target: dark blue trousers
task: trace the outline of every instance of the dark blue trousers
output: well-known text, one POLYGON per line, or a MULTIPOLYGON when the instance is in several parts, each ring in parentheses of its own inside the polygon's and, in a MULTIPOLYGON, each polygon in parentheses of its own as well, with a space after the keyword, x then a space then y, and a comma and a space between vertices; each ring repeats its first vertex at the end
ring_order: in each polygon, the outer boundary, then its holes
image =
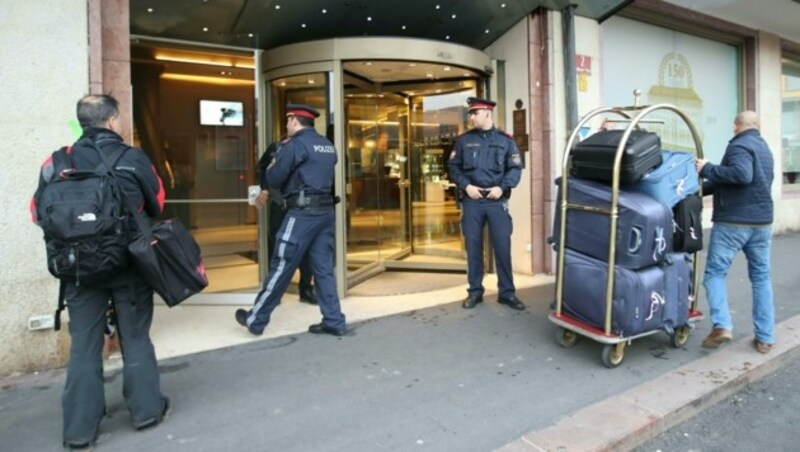
MULTIPOLYGON (((276 202, 269 201, 267 242, 268 254, 271 259, 275 252, 276 246, 276 236, 282 224, 286 213, 281 205, 276 202)), ((299 265, 300 275, 298 286, 301 294, 306 293, 313 293, 312 276, 313 271, 311 266, 311 262, 306 254, 299 265)))
POLYGON ((269 272, 255 301, 247 321, 248 328, 254 333, 261 333, 268 324, 272 313, 279 303, 303 257, 307 254, 310 260, 316 286, 315 291, 325 325, 341 330, 345 330, 345 317, 341 311, 333 270, 334 250, 334 232, 335 216, 333 206, 316 209, 290 209, 287 213, 276 237, 276 249, 271 259, 269 272))
POLYGON ((483 231, 484 225, 488 225, 489 235, 494 251, 495 262, 498 278, 498 290, 500 298, 510 298, 515 295, 515 289, 513 281, 510 246, 513 227, 512 220, 508 210, 507 199, 497 200, 481 199, 483 200, 463 200, 462 205, 461 227, 465 240, 468 263, 468 292, 470 296, 484 295, 484 288, 482 282, 484 274, 483 259, 483 231))

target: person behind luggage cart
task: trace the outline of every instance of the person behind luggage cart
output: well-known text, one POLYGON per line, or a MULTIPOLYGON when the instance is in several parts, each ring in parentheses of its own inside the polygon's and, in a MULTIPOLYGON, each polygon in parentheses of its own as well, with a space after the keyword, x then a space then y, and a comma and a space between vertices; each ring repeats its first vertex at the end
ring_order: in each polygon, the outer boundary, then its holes
POLYGON ((276 251, 270 262, 269 272, 250 310, 240 309, 235 312, 236 321, 254 335, 261 335, 269 323, 271 314, 280 301, 304 255, 308 253, 314 273, 317 299, 322 316, 322 322, 309 326, 309 333, 343 336, 346 331, 345 317, 341 311, 333 272, 335 215, 334 210, 335 201, 332 192, 337 154, 335 148, 329 140, 318 134, 314 128, 314 120, 320 113, 306 105, 288 104, 286 122, 289 138, 281 142, 274 158, 266 170, 270 193, 279 193, 284 200, 287 211, 276 237, 276 251))
POLYGON ((730 140, 722 159, 718 166, 699 158, 696 163, 697 170, 704 179, 703 194, 713 194, 713 225, 709 245, 703 282, 710 309, 710 319, 714 328, 701 344, 706 348, 716 348, 732 339, 733 326, 730 313, 725 279, 735 256, 739 251, 743 251, 748 263, 748 274, 752 288, 752 312, 755 335, 753 346, 759 353, 768 353, 774 343, 774 304, 770 270, 773 212, 771 189, 774 176, 774 164, 771 150, 759 133, 759 118, 754 111, 743 111, 735 117, 733 128, 735 136, 730 140))
MULTIPOLYGON (((140 430, 158 425, 168 414, 171 408, 170 399, 161 394, 159 373, 154 348, 149 335, 153 312, 153 291, 133 266, 122 270, 109 280, 95 285, 66 282, 65 293, 69 315, 69 331, 71 338, 70 355, 62 399, 63 419, 63 445, 72 450, 91 449, 97 437, 99 425, 106 412, 102 363, 102 354, 107 321, 108 299, 112 300, 116 321, 117 333, 120 337, 123 363, 123 394, 135 429, 140 430)), ((70 160, 77 170, 93 170, 102 160, 93 146, 109 155, 121 147, 127 147, 119 133, 119 109, 117 100, 107 95, 88 95, 79 100, 77 107, 77 117, 84 133, 70 148, 70 160)), ((152 218, 162 213, 165 198, 163 185, 147 155, 139 148, 127 148, 114 170, 127 196, 152 218)), ((40 192, 55 175, 52 161, 49 157, 42 166, 35 201, 40 192)), ((131 223, 131 234, 137 230, 135 224, 131 223)), ((35 213, 35 202, 31 210, 35 213)))
MULTIPOLYGON (((270 260, 275 253, 276 235, 285 215, 283 201, 279 194, 270 198, 268 185, 266 176, 267 168, 274 157, 280 142, 272 142, 261 157, 259 161, 260 185, 261 191, 255 201, 255 205, 259 209, 268 203, 269 205, 268 211, 267 242, 268 255, 270 260)), ((304 303, 313 304, 317 304, 312 283, 312 274, 311 261, 306 253, 301 262, 299 268, 300 273, 299 286, 299 300, 304 303)))
POLYGON ((508 201, 512 188, 516 187, 520 179, 522 165, 519 150, 512 137, 494 127, 492 112, 496 102, 471 96, 467 101, 469 109, 468 116, 472 129, 458 137, 449 158, 448 168, 451 179, 457 186, 462 207, 461 226, 465 241, 468 261, 468 295, 462 302, 462 308, 471 309, 483 301, 483 228, 487 223, 495 256, 498 278, 498 302, 516 310, 525 310, 525 305, 516 297, 511 264, 511 244, 512 222, 508 207, 508 201))

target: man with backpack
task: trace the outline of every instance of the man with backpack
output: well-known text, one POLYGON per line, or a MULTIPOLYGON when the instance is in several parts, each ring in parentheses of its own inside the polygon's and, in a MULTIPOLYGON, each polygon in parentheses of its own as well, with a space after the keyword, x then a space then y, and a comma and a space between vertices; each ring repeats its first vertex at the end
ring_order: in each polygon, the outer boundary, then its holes
POLYGON ((123 393, 134 427, 139 430, 158 425, 170 411, 170 400, 161 394, 157 361, 149 333, 153 312, 153 291, 127 259, 127 244, 136 236, 137 226, 126 205, 132 205, 153 218, 162 212, 164 201, 163 185, 151 162, 142 149, 129 147, 118 133, 119 109, 117 100, 107 95, 88 95, 78 101, 76 114, 84 133, 73 145, 55 152, 42 165, 37 189, 31 204, 32 219, 44 230, 48 259, 48 269, 61 280, 60 306, 64 299, 69 313, 70 356, 62 399, 64 446, 72 450, 91 449, 98 435, 99 425, 106 411, 102 359, 108 300, 113 301, 123 358, 123 393))

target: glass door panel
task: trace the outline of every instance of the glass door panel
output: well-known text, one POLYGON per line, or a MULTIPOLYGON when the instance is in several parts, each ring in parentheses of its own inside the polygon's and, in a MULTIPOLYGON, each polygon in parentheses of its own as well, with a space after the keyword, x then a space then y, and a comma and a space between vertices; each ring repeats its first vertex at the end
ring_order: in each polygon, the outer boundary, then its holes
POLYGON ((229 71, 220 72, 210 61, 208 53, 202 50, 168 49, 141 41, 131 47, 131 52, 137 59, 131 66, 134 120, 134 143, 146 151, 161 177, 166 191, 164 218, 177 218, 190 230, 200 246, 209 279, 209 286, 204 292, 254 291, 259 287, 257 240, 258 217, 255 209, 247 204, 247 186, 257 184, 256 165, 257 135, 254 75, 252 57, 235 52, 226 53, 227 57, 240 63, 229 71), (168 64, 155 59, 155 54, 166 51, 174 57, 192 58, 196 63, 168 64))
POLYGON ((409 161, 408 156, 408 109, 405 99, 397 96, 349 93, 345 101, 346 139, 347 147, 346 168, 348 228, 347 258, 349 270, 354 271, 371 264, 401 257, 410 253, 410 238, 408 220, 409 161))
POLYGON ((448 262, 450 258, 461 261, 465 256, 463 249, 460 228, 460 213, 456 204, 455 185, 448 179, 447 163, 456 138, 467 129, 465 98, 475 95, 475 88, 444 94, 419 95, 412 98, 412 118, 411 137, 413 143, 412 150, 412 195, 413 199, 412 234, 414 255, 427 256, 426 262, 440 261, 448 262))

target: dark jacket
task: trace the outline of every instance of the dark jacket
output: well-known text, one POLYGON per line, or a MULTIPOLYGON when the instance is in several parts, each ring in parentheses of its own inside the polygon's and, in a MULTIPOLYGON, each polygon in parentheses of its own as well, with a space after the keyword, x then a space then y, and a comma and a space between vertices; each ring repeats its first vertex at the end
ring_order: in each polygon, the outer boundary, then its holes
POLYGON ((460 190, 464 190, 469 184, 482 188, 490 188, 498 185, 504 192, 504 198, 519 183, 522 165, 519 150, 512 137, 494 127, 488 131, 473 129, 459 136, 451 153, 448 164, 450 178, 460 190))
POLYGON ((700 174, 705 179, 704 190, 713 194, 713 209, 712 221, 716 222, 761 225, 767 225, 773 222, 774 213, 771 189, 774 176, 774 163, 772 153, 757 129, 748 129, 739 133, 730 140, 720 164, 706 163, 700 174))
POLYGON ((266 178, 270 191, 277 190, 286 199, 298 194, 303 190, 307 194, 332 194, 335 166, 338 158, 333 144, 326 138, 318 134, 313 127, 307 127, 298 131, 291 137, 281 142, 274 158, 267 168, 266 178))
MULTIPOLYGON (((143 150, 139 148, 133 148, 124 143, 121 137, 111 130, 99 128, 91 128, 85 130, 83 135, 69 148, 70 161, 75 169, 82 170, 92 170, 101 162, 101 157, 91 145, 92 140, 99 150, 108 156, 121 147, 128 148, 117 163, 114 169, 127 198, 131 200, 138 209, 145 212, 149 217, 156 217, 162 212, 165 199, 165 194, 162 182, 153 165, 143 150)), ((32 220, 38 224, 36 216, 36 200, 44 187, 55 175, 52 156, 48 156, 41 168, 38 187, 31 202, 31 208, 32 220)), ((129 225, 132 231, 136 230, 136 223, 131 221, 129 225)))

